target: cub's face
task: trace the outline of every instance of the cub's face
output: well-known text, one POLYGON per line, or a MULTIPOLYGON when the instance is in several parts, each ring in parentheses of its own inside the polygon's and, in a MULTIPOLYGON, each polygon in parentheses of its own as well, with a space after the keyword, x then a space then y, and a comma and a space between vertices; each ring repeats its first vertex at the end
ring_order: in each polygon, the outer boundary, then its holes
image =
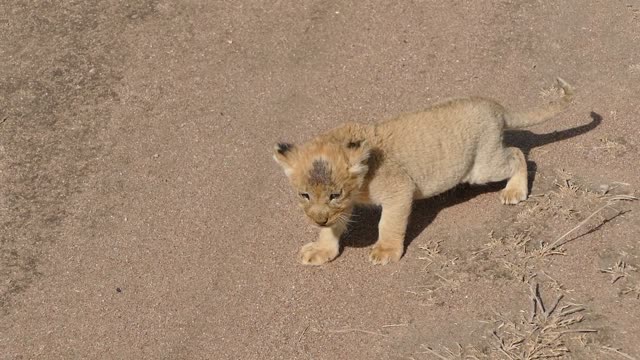
POLYGON ((368 169, 367 163, 369 155, 369 151, 363 142, 348 142, 344 144, 329 142, 314 142, 298 146, 282 143, 275 147, 274 158, 283 168, 297 196, 300 205, 309 219, 315 224, 322 227, 329 227, 337 223, 347 223, 354 201, 359 192, 368 169))

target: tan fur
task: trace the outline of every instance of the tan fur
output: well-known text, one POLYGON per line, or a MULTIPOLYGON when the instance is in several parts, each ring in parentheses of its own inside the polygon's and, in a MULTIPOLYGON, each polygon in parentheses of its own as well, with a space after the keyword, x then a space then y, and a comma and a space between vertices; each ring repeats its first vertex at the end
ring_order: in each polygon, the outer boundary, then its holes
POLYGON ((547 120, 562 110, 570 103, 573 90, 564 80, 558 78, 558 84, 564 93, 561 99, 540 108, 523 112, 508 112, 499 104, 491 100, 476 97, 450 100, 435 105, 423 111, 403 115, 375 125, 347 124, 330 131, 300 146, 277 144, 274 159, 282 166, 299 198, 300 205, 308 217, 321 227, 319 240, 303 246, 299 254, 303 264, 318 265, 331 261, 338 255, 340 237, 345 230, 353 207, 358 204, 373 204, 383 206, 379 227, 379 237, 370 254, 370 260, 375 264, 383 264, 400 259, 403 253, 405 233, 413 199, 427 198, 446 191, 461 183, 482 184, 509 179, 500 196, 502 204, 515 204, 526 199, 528 190, 526 161, 521 149, 503 146, 503 130, 531 126, 547 120))

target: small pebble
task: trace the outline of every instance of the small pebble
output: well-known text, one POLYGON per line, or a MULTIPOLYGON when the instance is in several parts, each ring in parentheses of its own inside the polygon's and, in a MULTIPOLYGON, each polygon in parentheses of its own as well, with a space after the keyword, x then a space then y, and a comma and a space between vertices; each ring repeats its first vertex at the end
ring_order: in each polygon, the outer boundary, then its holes
POLYGON ((116 292, 121 293, 122 291, 122 289, 118 287, 116 288, 116 292))
POLYGON ((605 184, 603 184, 599 186, 599 190, 602 194, 606 194, 608 193, 610 189, 609 185, 605 184))

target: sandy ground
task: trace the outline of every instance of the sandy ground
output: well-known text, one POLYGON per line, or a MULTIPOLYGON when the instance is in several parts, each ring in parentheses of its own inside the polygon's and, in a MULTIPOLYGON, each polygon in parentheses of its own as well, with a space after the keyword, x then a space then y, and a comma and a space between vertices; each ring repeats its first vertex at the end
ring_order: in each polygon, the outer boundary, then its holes
POLYGON ((614 196, 638 194, 639 182, 640 3, 636 0, 339 2, 335 1, 24 1, 0 1, 0 359, 531 359, 554 354, 567 359, 640 359, 640 210, 637 203, 614 196), (326 267, 304 267, 296 262, 297 248, 314 239, 316 230, 305 221, 279 167, 270 158, 275 141, 299 142, 348 120, 370 123, 453 96, 484 95, 517 109, 541 104, 555 76, 561 75, 578 89, 575 105, 545 125, 509 134, 508 141, 527 150, 534 197, 515 207, 500 206, 497 195, 500 185, 459 189, 416 204, 409 229, 407 253, 400 263, 375 268, 367 260, 368 246, 375 242, 377 211, 364 209, 343 241, 343 253, 326 267))

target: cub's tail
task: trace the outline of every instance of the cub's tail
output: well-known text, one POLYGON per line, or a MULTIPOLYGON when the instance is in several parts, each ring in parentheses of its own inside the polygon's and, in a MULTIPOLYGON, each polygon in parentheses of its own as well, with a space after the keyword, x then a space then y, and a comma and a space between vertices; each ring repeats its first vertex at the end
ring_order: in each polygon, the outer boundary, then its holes
POLYGON ((548 120, 566 108, 573 101, 574 88, 561 78, 556 79, 557 85, 563 92, 562 98, 553 101, 542 107, 530 110, 517 112, 509 112, 504 115, 507 130, 508 129, 519 129, 528 127, 539 124, 548 120))

